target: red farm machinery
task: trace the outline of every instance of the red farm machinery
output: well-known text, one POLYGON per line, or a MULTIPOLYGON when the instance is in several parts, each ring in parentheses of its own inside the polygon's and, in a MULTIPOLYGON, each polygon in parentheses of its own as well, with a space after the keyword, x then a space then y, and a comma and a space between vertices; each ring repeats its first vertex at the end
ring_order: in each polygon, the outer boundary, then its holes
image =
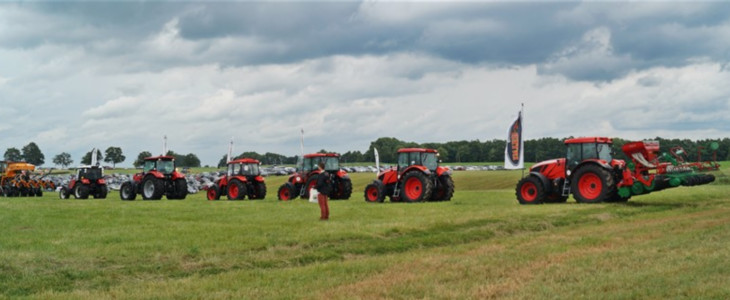
POLYGON ((385 196, 389 196, 392 202, 450 201, 454 192, 454 183, 451 176, 452 172, 448 167, 439 166, 438 152, 432 149, 414 148, 404 148, 398 150, 398 166, 378 173, 376 180, 366 186, 364 193, 366 202, 384 202, 385 196))
POLYGON ((165 194, 169 200, 181 200, 186 198, 187 194, 187 183, 184 175, 177 171, 175 165, 175 161, 173 156, 158 156, 145 158, 144 163, 143 172, 133 175, 132 181, 128 181, 123 183, 120 188, 120 195, 122 200, 134 200, 137 194, 141 194, 144 200, 159 200, 165 194))
POLYGON ((108 192, 108 188, 103 173, 103 168, 97 165, 93 166, 82 166, 78 168, 75 177, 69 182, 68 186, 62 186, 59 191, 59 199, 68 199, 72 194, 75 199, 86 199, 90 196, 92 196, 96 199, 105 199, 108 192))
POLYGON ((318 166, 319 162, 324 162, 325 166, 325 170, 332 178, 333 188, 329 198, 334 200, 341 199, 349 199, 352 192, 352 184, 347 172, 340 168, 340 155, 336 153, 314 153, 303 155, 302 163, 298 167, 296 173, 292 174, 284 184, 278 189, 277 196, 279 200, 286 201, 292 200, 298 196, 305 198, 309 198, 309 190, 316 185, 317 177, 321 175, 318 166))
POLYGON ((207 200, 219 200, 221 196, 227 196, 228 200, 243 200, 247 195, 250 200, 259 199, 265 199, 267 191, 264 177, 261 176, 260 166, 261 164, 258 160, 247 158, 242 158, 231 161, 227 163, 227 173, 219 179, 211 186, 207 190, 207 200))
POLYGON ((540 162, 531 167, 529 175, 520 180, 516 188, 516 195, 520 204, 533 204, 565 202, 571 192, 578 203, 623 202, 628 201, 630 197, 679 186, 691 186, 712 183, 715 179, 714 175, 698 173, 700 171, 717 170, 720 166, 715 162, 695 163, 686 163, 682 157, 683 149, 675 147, 670 153, 658 155, 659 143, 655 141, 642 141, 627 143, 621 149, 631 161, 627 162, 613 158, 612 139, 604 137, 585 137, 581 138, 568 139, 564 142, 567 147, 567 157, 540 162))

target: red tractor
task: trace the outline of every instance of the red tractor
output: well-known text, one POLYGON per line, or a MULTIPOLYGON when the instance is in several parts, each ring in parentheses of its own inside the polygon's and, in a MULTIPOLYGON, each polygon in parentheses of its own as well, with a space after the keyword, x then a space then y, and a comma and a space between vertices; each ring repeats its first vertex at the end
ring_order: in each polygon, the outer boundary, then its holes
POLYGON ((292 200, 298 196, 305 198, 309 198, 309 190, 316 185, 317 178, 320 174, 318 167, 319 162, 325 162, 325 170, 332 178, 333 188, 329 199, 349 199, 352 192, 352 183, 346 171, 339 169, 340 156, 336 153, 315 153, 309 154, 303 156, 302 164, 298 167, 297 172, 290 176, 286 182, 278 190, 277 195, 279 200, 286 201, 292 200))
POLYGON ((75 199, 87 199, 90 195, 97 199, 105 199, 107 195, 108 189, 103 173, 103 168, 96 166, 83 166, 78 169, 75 177, 69 182, 68 186, 61 187, 59 194, 59 199, 68 199, 72 194, 75 199))
POLYGON ((242 200, 246 195, 251 199, 264 199, 267 192, 265 181, 261 175, 260 168, 261 163, 257 160, 248 158, 244 158, 228 162, 228 166, 227 175, 223 176, 207 189, 207 200, 219 200, 222 195, 227 195, 228 200, 242 200))
POLYGON ((516 188, 516 195, 520 204, 535 204, 565 202, 571 192, 578 203, 624 202, 634 195, 638 195, 673 187, 706 184, 714 181, 715 177, 710 174, 696 174, 697 169, 689 165, 679 162, 668 154, 658 155, 659 143, 654 141, 643 141, 627 143, 621 149, 632 161, 628 163, 613 158, 612 139, 604 137, 585 137, 585 138, 566 139, 567 157, 540 162, 531 167, 529 175, 519 181, 516 188))
POLYGON ((398 166, 378 173, 376 180, 366 186, 364 193, 366 202, 383 202, 386 195, 390 197, 392 202, 400 201, 409 202, 436 201, 448 201, 452 198, 454 191, 454 183, 451 176, 452 172, 448 167, 439 166, 438 152, 432 149, 412 148, 398 149, 398 166))
POLYGON ((172 156, 159 156, 145 158, 144 163, 143 172, 135 174, 132 181, 125 182, 121 185, 120 194, 122 200, 134 200, 137 194, 141 194, 144 200, 159 200, 165 194, 169 200, 177 199, 184 200, 188 193, 186 180, 183 174, 176 171, 174 157, 172 156))

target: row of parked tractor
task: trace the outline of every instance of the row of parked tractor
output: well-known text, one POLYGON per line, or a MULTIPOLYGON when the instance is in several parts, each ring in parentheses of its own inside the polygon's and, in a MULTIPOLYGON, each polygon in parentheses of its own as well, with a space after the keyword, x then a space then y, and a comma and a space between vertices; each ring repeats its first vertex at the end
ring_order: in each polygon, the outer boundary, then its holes
MULTIPOLYGON (((688 161, 682 147, 672 147, 669 153, 659 154, 659 142, 642 141, 625 144, 622 149, 631 162, 613 158, 612 139, 603 137, 566 139, 566 157, 536 163, 517 184, 516 195, 520 204, 535 204, 565 202, 572 193, 578 203, 623 202, 634 196, 674 187, 708 184, 715 180, 715 176, 705 172, 718 170, 720 166, 714 161, 688 161)), ((375 180, 363 188, 364 199, 368 202, 383 202, 387 196, 393 202, 449 201, 455 190, 451 168, 440 165, 437 150, 420 148, 405 148, 398 150, 397 165, 382 168, 378 166, 375 180)), ((184 173, 178 173, 173 156, 154 156, 145 159, 142 171, 119 183, 121 200, 135 200, 138 194, 144 200, 158 200, 164 196, 171 200, 184 200, 189 192, 197 192, 197 188, 191 188, 184 173)), ((347 171, 340 164, 340 155, 335 153, 314 153, 304 155, 296 170, 276 192, 277 198, 282 201, 308 197, 319 176, 330 176, 333 184, 331 199, 349 199, 354 189, 347 171), (324 163, 324 173, 317 167, 320 162, 324 163)), ((248 158, 228 160, 226 171, 220 176, 215 176, 205 187, 207 200, 218 200, 225 196, 228 200, 264 199, 268 193, 260 161, 248 158)), ((43 191, 56 188, 54 182, 44 178, 47 174, 33 175, 34 166, 26 163, 0 162, 2 177, 0 194, 7 196, 41 196, 43 191)), ((60 198, 106 198, 109 188, 101 167, 97 165, 79 167, 74 177, 58 189, 60 198)), ((717 144, 712 144, 709 149, 717 150, 717 144)))

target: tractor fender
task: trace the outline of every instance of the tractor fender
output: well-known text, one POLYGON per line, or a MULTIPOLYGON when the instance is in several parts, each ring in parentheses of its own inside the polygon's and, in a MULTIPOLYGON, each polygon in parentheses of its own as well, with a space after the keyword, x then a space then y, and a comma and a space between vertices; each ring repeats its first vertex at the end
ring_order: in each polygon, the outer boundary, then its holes
POLYGON ((264 177, 263 177, 259 175, 260 176, 256 176, 254 179, 255 181, 263 183, 264 181, 265 183, 265 181, 264 177))
POLYGON ((377 178, 385 185, 395 183, 398 179, 398 174, 396 169, 392 168, 390 169, 380 173, 377 178))
POLYGON ((448 175, 452 175, 452 173, 453 173, 451 169, 447 167, 437 167, 436 172, 438 176, 448 175))
POLYGON ((336 174, 338 176, 336 177, 343 178, 349 178, 349 176, 347 172, 341 169, 339 170, 338 170, 336 174))
POLYGON ((161 179, 165 177, 163 173, 160 172, 155 170, 151 170, 143 177, 152 176, 153 176, 159 179, 161 179))
POLYGON ((552 188, 551 181, 543 174, 539 172, 530 172, 528 176, 533 176, 539 179, 543 186, 544 190, 545 190, 547 195, 548 195, 552 193, 552 188))
POLYGON ((181 179, 185 179, 185 177, 182 173, 175 171, 170 175, 172 175, 171 178, 173 180, 181 179))
POLYGON ((607 162, 604 160, 593 159, 589 159, 582 162, 575 167, 572 171, 570 177, 575 173, 575 170, 577 170, 582 167, 588 165, 596 165, 605 169, 609 171, 613 170, 612 166, 607 162))
POLYGON ((426 174, 426 175, 430 175, 431 173, 431 171, 427 168, 425 166, 419 165, 414 165, 408 167, 401 172, 401 174, 405 174, 413 170, 417 170, 426 174))
POLYGON ((238 180, 241 182, 246 183, 248 182, 248 180, 245 176, 237 175, 236 176, 232 176, 229 181, 238 180))

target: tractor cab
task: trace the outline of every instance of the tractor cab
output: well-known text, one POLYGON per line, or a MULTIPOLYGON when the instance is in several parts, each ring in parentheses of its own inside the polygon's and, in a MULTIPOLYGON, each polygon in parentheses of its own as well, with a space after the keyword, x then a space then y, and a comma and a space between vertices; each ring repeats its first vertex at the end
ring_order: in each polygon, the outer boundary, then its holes
POLYGON ((246 159, 240 159, 229 162, 228 165, 227 175, 230 176, 240 175, 247 176, 258 176, 261 174, 260 169, 260 162, 257 160, 245 158, 246 159))
POLYGON ((317 169, 320 162, 325 162, 325 170, 331 172, 335 172, 340 170, 339 159, 339 155, 335 153, 316 153, 314 154, 308 154, 304 156, 301 167, 300 166, 301 173, 306 174, 317 169))
POLYGON ((572 171, 583 162, 590 160, 593 161, 600 161, 606 164, 610 164, 613 160, 612 153, 612 139, 603 137, 589 137, 587 138, 579 138, 569 139, 565 141, 567 147, 566 162, 567 166, 566 171, 572 171))
POLYGON ((432 149, 412 148, 406 148, 398 150, 398 168, 399 172, 403 171, 411 166, 418 165, 426 167, 429 171, 436 171, 439 163, 438 158, 438 152, 432 149))
POLYGON ((165 175, 171 175, 175 170, 175 166, 174 157, 170 156, 160 156, 156 157, 151 157, 145 158, 145 164, 144 162, 143 172, 146 173, 155 170, 165 175))
POLYGON ((97 166, 98 167, 90 167, 86 166, 88 167, 82 167, 77 170, 77 178, 80 179, 88 179, 94 181, 103 178, 103 169, 97 166))

